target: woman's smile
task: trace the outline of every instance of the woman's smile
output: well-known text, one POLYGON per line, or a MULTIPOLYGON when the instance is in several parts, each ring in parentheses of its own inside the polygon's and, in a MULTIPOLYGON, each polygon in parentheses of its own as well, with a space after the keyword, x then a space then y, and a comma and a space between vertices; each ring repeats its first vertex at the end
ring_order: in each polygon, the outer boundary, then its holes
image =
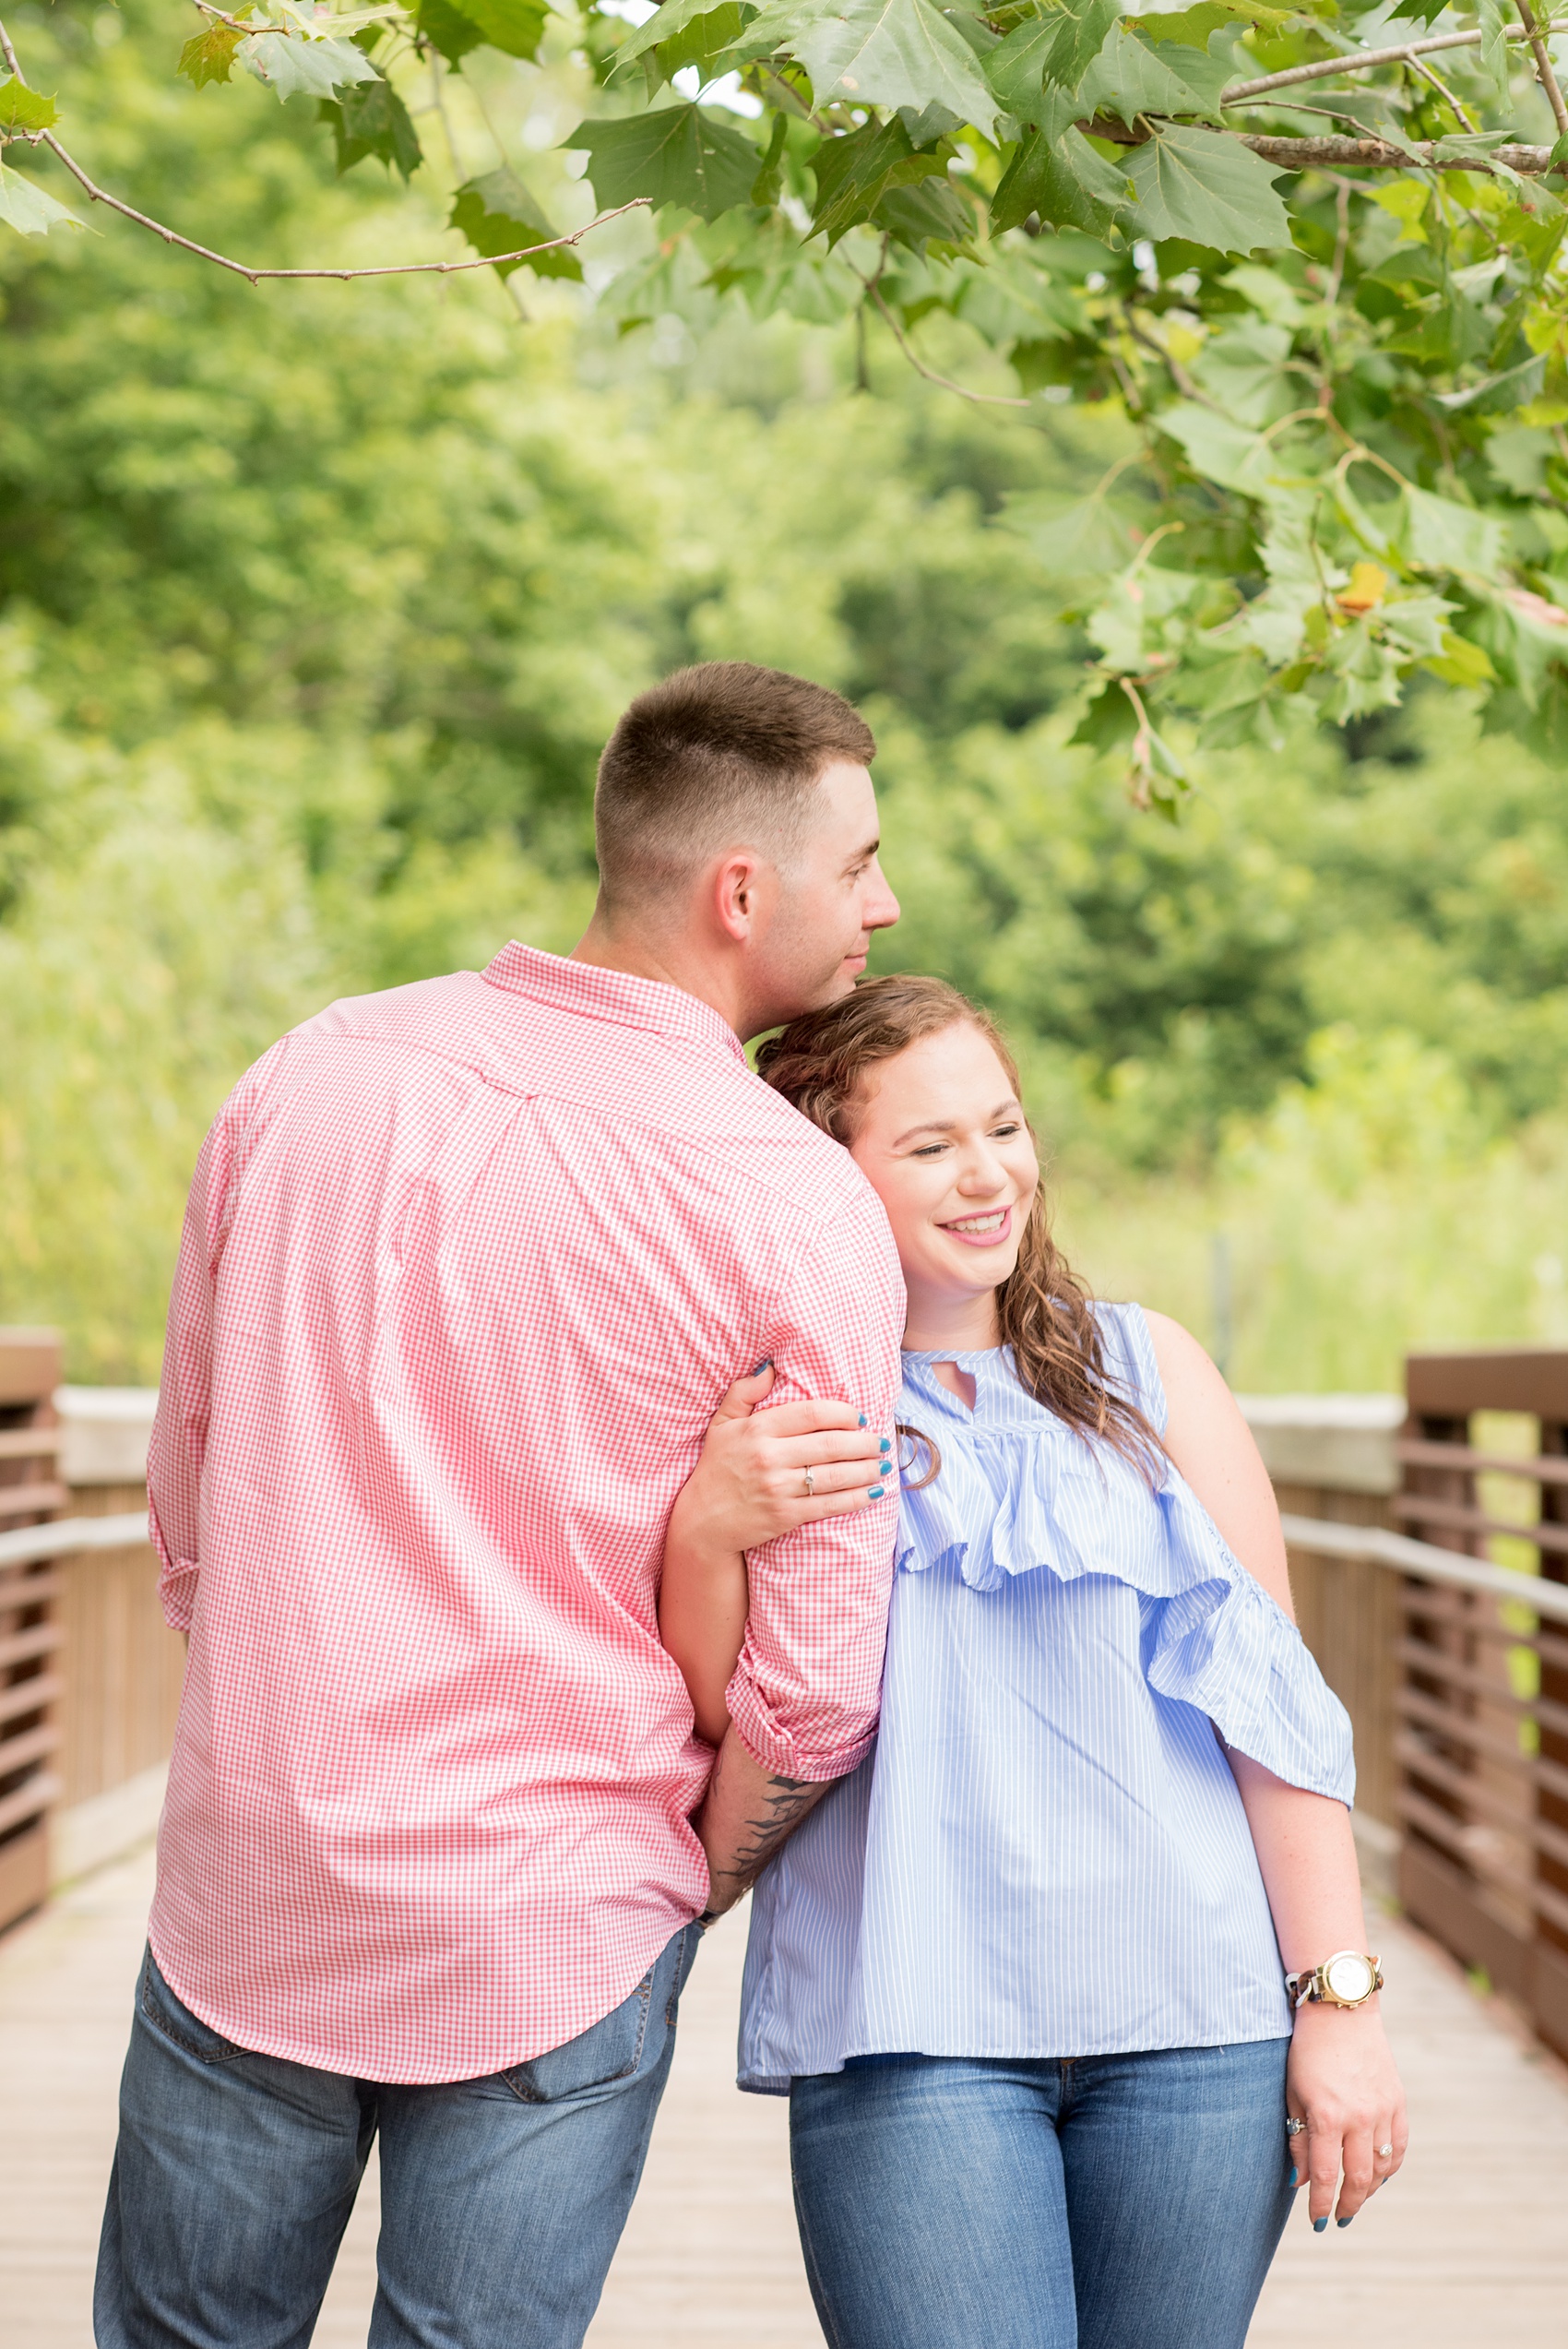
POLYGON ((937 1227, 966 1245, 989 1246, 1004 1244, 1012 1236, 1013 1208, 1009 1205, 939 1222, 937 1227))

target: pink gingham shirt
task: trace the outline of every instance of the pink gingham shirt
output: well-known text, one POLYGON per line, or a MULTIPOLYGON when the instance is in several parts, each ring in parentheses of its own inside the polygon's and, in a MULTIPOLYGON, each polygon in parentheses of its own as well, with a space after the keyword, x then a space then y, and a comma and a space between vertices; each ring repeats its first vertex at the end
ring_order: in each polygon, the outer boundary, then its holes
MULTIPOLYGON (((768 1354, 779 1370, 773 1398, 837 1397, 890 1429, 904 1294, 882 1208, 849 1157, 755 1078, 719 1013, 677 989, 510 945, 490 967, 333 1006, 282 1039, 240 1081, 205 1142, 187 1206, 148 1479, 166 1616, 192 1640, 161 1835, 150 1944, 171 1987, 208 2023, 243 2046, 372 2081, 434 2083, 494 2072, 572 2038, 621 2002, 707 1895, 705 1857, 688 1822, 712 1761, 655 1619, 664 1523, 727 1384, 768 1354)), ((749 1634, 729 1696, 738 1734, 765 1768, 814 1782, 848 1772, 867 1752, 877 1711, 897 1507, 893 1497, 754 1553, 749 1634)))

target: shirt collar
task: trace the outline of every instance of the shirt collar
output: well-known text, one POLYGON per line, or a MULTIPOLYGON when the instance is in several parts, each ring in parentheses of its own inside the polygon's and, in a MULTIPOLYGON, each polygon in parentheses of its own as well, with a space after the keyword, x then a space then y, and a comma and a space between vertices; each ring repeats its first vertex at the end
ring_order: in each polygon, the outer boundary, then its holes
POLYGON ((744 1064, 742 1043, 716 1009, 682 989, 666 984, 547 953, 513 941, 502 949, 481 974, 486 983, 576 1014, 677 1039, 724 1047, 744 1064))

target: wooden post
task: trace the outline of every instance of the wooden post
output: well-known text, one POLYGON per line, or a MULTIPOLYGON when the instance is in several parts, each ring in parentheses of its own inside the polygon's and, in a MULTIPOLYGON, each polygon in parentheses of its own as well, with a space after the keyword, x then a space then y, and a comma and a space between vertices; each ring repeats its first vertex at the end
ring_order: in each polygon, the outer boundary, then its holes
MULTIPOLYGON (((43 1900, 49 1885, 49 1814, 61 1788, 52 1763, 60 1740, 55 1711, 62 1689, 55 1659, 61 1637, 57 1615, 58 1578, 50 1561, 0 1567, 0 1929, 43 1900)), ((60 1377, 60 1341, 52 1330, 0 1329, 0 1532, 47 1521, 58 1514, 66 1495, 57 1477, 58 1433, 53 1397, 60 1377)))

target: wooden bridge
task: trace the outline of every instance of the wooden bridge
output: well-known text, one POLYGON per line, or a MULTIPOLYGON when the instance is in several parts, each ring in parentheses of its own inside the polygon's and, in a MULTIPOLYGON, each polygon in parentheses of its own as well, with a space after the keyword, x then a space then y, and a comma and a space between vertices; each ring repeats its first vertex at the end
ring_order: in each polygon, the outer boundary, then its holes
MULTIPOLYGON (((1568 2327, 1568 2075, 1470 1986, 1455 1963, 1409 1927, 1389 1920, 1380 1934, 1390 1978, 1384 2003, 1412 2104, 1413 2146, 1405 2171, 1347 2231, 1313 2236, 1301 2210, 1292 2220, 1250 2339, 1254 2349, 1342 2349, 1350 2342, 1409 2349, 1562 2349, 1568 2327)), ((147 1850, 74 1885, 0 1942, 0 2332, 6 2349, 89 2349, 92 2264, 114 2132, 115 2095, 152 1878, 147 1850)), ((709 1937, 683 2000, 678 2055, 645 2180, 588 2349, 822 2349, 794 2236, 783 2104, 741 2096, 731 2087, 742 1923, 732 1919, 709 1937)), ((315 2338, 322 2349, 362 2349, 374 2284, 375 2175, 372 2164, 315 2338)))
MULTIPOLYGON (((1566 2349, 1568 2337, 1568 1353, 1412 1360, 1408 1398, 1273 1399, 1249 1408, 1285 1514, 1302 1631, 1357 1724, 1362 1852, 1383 1900, 1388 2023, 1410 2095, 1414 2139, 1406 2169, 1347 2232, 1315 2236, 1297 2211, 1252 2331, 1253 2349, 1336 2349, 1367 2339, 1382 2349, 1566 2349)), ((159 1616, 136 1478, 137 1398, 88 1399, 84 1425, 60 1426, 45 1332, 8 1350, 0 1332, 0 2342, 5 2349, 89 2349, 92 2262, 114 2133, 115 2096, 152 1879, 150 1842, 183 1660, 159 1616)), ((742 1924, 732 1919, 709 1937, 683 2001, 679 2050, 644 2185, 589 2341, 596 2349, 820 2349, 791 2219, 784 2105, 732 2090, 742 1924)), ((376 2204, 373 2162, 316 2335, 325 2349, 359 2349, 373 2294, 376 2204)))

